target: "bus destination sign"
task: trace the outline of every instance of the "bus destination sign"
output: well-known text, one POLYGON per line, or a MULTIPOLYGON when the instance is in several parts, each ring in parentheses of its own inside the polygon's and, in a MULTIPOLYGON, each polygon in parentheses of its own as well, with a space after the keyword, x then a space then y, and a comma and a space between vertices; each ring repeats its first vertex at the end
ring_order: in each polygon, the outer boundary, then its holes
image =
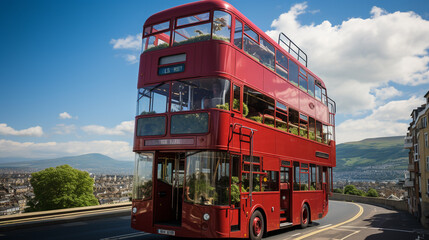
POLYGON ((178 64, 174 65, 159 67, 158 70, 158 75, 164 75, 176 73, 184 72, 185 68, 185 64, 183 62, 182 64, 178 64))

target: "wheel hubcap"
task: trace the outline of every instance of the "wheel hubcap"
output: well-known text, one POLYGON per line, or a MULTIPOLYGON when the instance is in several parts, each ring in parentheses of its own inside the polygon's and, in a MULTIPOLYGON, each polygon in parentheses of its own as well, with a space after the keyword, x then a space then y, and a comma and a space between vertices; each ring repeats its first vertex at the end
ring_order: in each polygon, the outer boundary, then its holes
POLYGON ((262 223, 260 218, 259 217, 255 217, 253 221, 253 231, 255 236, 257 236, 261 233, 262 223))

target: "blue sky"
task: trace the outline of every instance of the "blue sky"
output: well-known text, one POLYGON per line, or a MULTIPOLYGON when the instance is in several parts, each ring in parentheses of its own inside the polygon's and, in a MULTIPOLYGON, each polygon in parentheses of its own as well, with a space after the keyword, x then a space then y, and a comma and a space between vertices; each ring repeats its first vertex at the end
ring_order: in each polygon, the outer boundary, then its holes
MULTIPOLYGON (((151 15, 162 10, 192 1, 38 1, 2 0, 0 4, 0 27, 2 34, 0 41, 0 157, 14 157, 47 158, 98 152, 123 160, 132 160, 133 122, 136 106, 138 64, 135 60, 139 52, 137 35, 141 32, 144 21, 151 15), (122 40, 123 44, 115 48, 115 43, 122 40)), ((228 1, 263 30, 276 39, 279 31, 283 31, 302 47, 309 56, 309 68, 322 77, 328 88, 328 93, 338 104, 337 127, 337 138, 340 143, 371 137, 399 135, 405 133, 411 110, 423 102, 423 96, 429 89, 428 55, 429 41, 429 1, 279 1, 244 1, 232 0, 228 1), (401 67, 411 70, 400 70, 401 67)))

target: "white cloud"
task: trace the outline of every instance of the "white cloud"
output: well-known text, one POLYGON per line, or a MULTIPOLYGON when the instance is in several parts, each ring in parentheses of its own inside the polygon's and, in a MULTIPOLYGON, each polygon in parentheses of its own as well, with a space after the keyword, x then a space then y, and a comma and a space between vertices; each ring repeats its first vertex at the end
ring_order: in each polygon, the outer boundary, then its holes
POLYGON ((123 135, 131 133, 135 132, 134 131, 134 121, 123 121, 118 125, 113 128, 107 128, 103 126, 97 125, 92 125, 84 126, 83 125, 82 130, 90 134, 105 135, 123 135))
POLYGON ((367 117, 359 119, 349 119, 343 122, 336 127, 337 136, 336 137, 337 143, 356 141, 366 138, 394 136, 405 135, 409 124, 400 121, 411 120, 410 117, 411 111, 424 103, 423 99, 413 96, 407 100, 392 101, 387 104, 377 108, 367 117))
POLYGON ((59 115, 60 120, 61 119, 71 119, 72 117, 69 113, 65 112, 61 113, 59 115))
POLYGON ((110 44, 112 44, 114 49, 123 49, 140 50, 142 41, 141 34, 134 35, 136 36, 129 35, 125 38, 113 39, 111 39, 110 44))
POLYGON ((60 143, 56 142, 37 143, 31 142, 19 142, 1 139, 0 140, 0 157, 13 157, 36 158, 53 158, 67 156, 71 156, 92 153, 100 153, 119 160, 132 160, 134 155, 132 148, 128 142, 120 141, 86 141, 88 142, 73 141, 60 143))
POLYGON ((43 135, 43 131, 42 127, 39 126, 27 128, 27 129, 20 130, 16 130, 4 123, 0 123, 0 135, 7 135, 18 136, 22 136, 39 137, 43 135))
POLYGON ((351 18, 338 25, 333 25, 326 20, 319 24, 303 25, 298 21, 298 17, 306 12, 307 6, 306 2, 294 5, 287 13, 282 14, 273 21, 271 27, 274 29, 266 33, 277 41, 279 32, 283 32, 290 37, 309 55, 309 68, 323 79, 327 86, 329 95, 337 102, 340 113, 355 113, 374 109, 381 97, 386 99, 390 96, 374 90, 384 86, 388 86, 389 82, 414 86, 425 83, 429 83, 429 58, 427 50, 429 49, 429 21, 422 18, 414 12, 398 12, 390 13, 378 7, 374 7, 370 10, 371 18, 351 18))
POLYGON ((69 134, 75 132, 76 128, 76 126, 74 125, 58 124, 53 128, 55 134, 63 135, 64 134, 69 134))
POLYGON ((384 87, 386 88, 376 89, 374 91, 375 95, 377 99, 384 100, 394 97, 403 95, 402 94, 402 92, 398 91, 396 88, 392 87, 384 87))
POLYGON ((124 57, 126 61, 132 64, 137 63, 138 61, 137 57, 134 55, 130 54, 126 54, 124 57))

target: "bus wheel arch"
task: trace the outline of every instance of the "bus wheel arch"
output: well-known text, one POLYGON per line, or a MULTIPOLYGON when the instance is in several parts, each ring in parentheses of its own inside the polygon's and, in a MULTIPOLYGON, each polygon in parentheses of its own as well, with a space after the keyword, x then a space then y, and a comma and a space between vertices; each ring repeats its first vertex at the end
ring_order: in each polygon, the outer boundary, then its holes
POLYGON ((260 208, 256 208, 253 212, 249 220, 249 239, 254 240, 258 240, 262 239, 263 235, 265 235, 267 231, 267 224, 265 212, 260 208))
POLYGON ((306 228, 311 221, 311 213, 310 204, 309 206, 308 202, 304 202, 301 209, 300 227, 302 228, 306 228))

